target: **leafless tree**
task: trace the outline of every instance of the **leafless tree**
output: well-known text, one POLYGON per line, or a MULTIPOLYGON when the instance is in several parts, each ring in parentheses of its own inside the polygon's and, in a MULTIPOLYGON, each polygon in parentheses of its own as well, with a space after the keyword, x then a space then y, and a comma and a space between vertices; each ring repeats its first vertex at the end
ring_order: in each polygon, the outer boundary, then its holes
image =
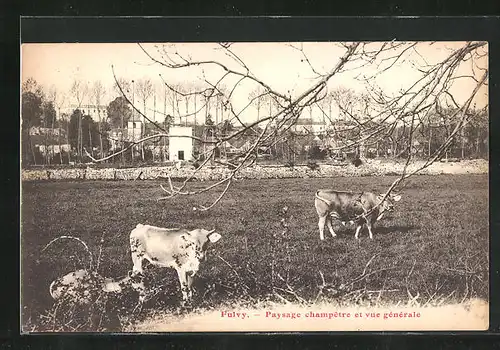
POLYGON ((30 77, 22 83, 22 91, 25 92, 31 92, 38 96, 42 97, 40 98, 45 98, 45 93, 42 86, 38 84, 38 83, 35 79, 30 77))
MULTIPOLYGON (((85 100, 88 96, 89 90, 87 82, 82 81, 78 79, 75 79, 71 87, 71 93, 77 102, 77 108, 80 109, 85 100)), ((81 112, 78 122, 77 146, 77 152, 79 160, 81 161, 83 153, 83 148, 82 125, 82 118, 83 116, 81 112)))
MULTIPOLYGON (((55 109, 57 95, 57 91, 54 85, 51 85, 47 90, 47 92, 45 96, 45 103, 52 103, 55 109)), ((48 136, 46 133, 45 142, 46 152, 45 157, 45 161, 48 165, 50 158, 54 159, 54 146, 51 141, 50 146, 52 147, 48 147, 48 136), (50 153, 49 151, 50 148, 50 153)), ((55 133, 54 130, 55 126, 56 118, 53 118, 51 122, 50 129, 51 127, 51 137, 54 137, 55 133)), ((47 124, 46 127, 50 127, 47 124)))
MULTIPOLYGON (((204 86, 189 93, 199 95, 207 105, 216 98, 221 98, 228 111, 230 121, 239 127, 228 136, 218 136, 206 141, 192 135, 195 140, 211 145, 205 152, 201 166, 178 187, 169 182, 168 188, 162 187, 167 194, 162 200, 181 195, 195 195, 223 187, 219 196, 208 206, 198 206, 199 210, 208 210, 218 203, 230 187, 237 173, 255 161, 257 149, 270 147, 283 140, 304 111, 310 108, 317 108, 330 117, 321 107, 328 92, 328 85, 336 76, 346 73, 358 73, 355 79, 365 86, 364 93, 355 99, 357 107, 352 109, 341 102, 339 107, 351 123, 347 129, 353 131, 336 150, 351 149, 367 143, 372 144, 389 137, 397 127, 403 128, 405 140, 403 150, 407 155, 403 174, 387 189, 386 196, 405 179, 427 167, 442 156, 460 131, 478 113, 470 113, 470 107, 479 90, 487 84, 488 68, 482 63, 487 55, 487 42, 466 42, 461 47, 450 49, 447 57, 436 62, 428 63, 419 52, 419 47, 433 43, 393 42, 383 43, 354 42, 334 44, 344 51, 330 67, 316 67, 303 48, 295 48, 301 52, 300 59, 308 66, 313 77, 311 84, 292 96, 289 91, 279 91, 271 87, 263 77, 257 77, 233 48, 238 45, 220 45, 219 49, 225 53, 226 60, 196 60, 180 52, 173 45, 157 46, 157 52, 146 49, 143 45, 139 46, 152 63, 166 70, 188 70, 194 67, 209 70, 213 73, 210 78, 203 75, 204 86), (449 117, 454 120, 454 126, 438 148, 428 156, 424 164, 409 172, 408 167, 413 158, 411 149, 414 136, 420 122, 425 120, 436 105, 451 101, 456 108, 449 117), (197 172, 207 164, 215 149, 227 141, 239 137, 248 132, 255 134, 251 145, 236 162, 219 162, 233 169, 227 177, 201 189, 189 190, 189 184, 197 172), (244 122, 240 116, 254 101, 253 97, 242 109, 233 105, 233 95, 244 86, 253 85, 253 89, 260 89, 263 93, 259 95, 273 100, 276 107, 269 115, 252 122, 244 122), (376 84, 377 78, 401 64, 412 65, 419 72, 419 77, 395 94, 390 95, 376 84), (465 100, 458 103, 450 92, 454 82, 466 79, 473 80, 474 84, 465 100), (459 74, 459 68, 465 65, 472 66, 475 74, 467 75, 459 74), (225 92, 220 89, 227 81, 233 82, 225 92), (375 67, 372 74, 367 74, 366 66, 375 67), (410 57, 421 56, 420 62, 410 57)), ((186 94, 162 79, 168 89, 182 96, 186 94)), ((160 128, 157 137, 168 137, 164 130, 160 128)), ((144 142, 154 136, 148 136, 137 142, 144 142)))
MULTIPOLYGON (((122 96, 126 98, 130 104, 131 98, 132 81, 127 79, 123 77, 115 77, 115 79, 112 90, 118 97, 122 96)), ((123 117, 123 113, 121 117, 120 147, 123 151, 125 143, 124 137, 125 131, 124 115, 123 117)), ((122 151, 121 156, 122 165, 125 161, 123 152, 122 151)))
MULTIPOLYGON (((63 119, 61 113, 61 109, 65 104, 67 100, 67 95, 63 92, 58 91, 54 85, 49 89, 50 93, 53 98, 53 102, 56 109, 57 108, 58 127, 59 127, 58 139, 60 159, 61 165, 63 161, 62 157, 61 138, 61 132, 63 124, 63 119)), ((69 144, 69 121, 66 130, 66 143, 69 144)), ((68 155, 69 157, 69 152, 68 155)))
POLYGON ((120 96, 124 95, 129 96, 131 89, 132 84, 131 81, 123 77, 115 77, 115 81, 113 85, 113 92, 117 95, 115 96, 120 96))
MULTIPOLYGON (((143 104, 143 115, 147 114, 146 108, 146 104, 153 94, 154 90, 153 85, 150 79, 146 78, 142 78, 137 81, 137 89, 138 95, 143 104)), ((144 148, 144 142, 141 145, 141 152, 142 160, 145 161, 144 148)), ((142 121, 142 135, 145 135, 145 120, 143 116, 142 121)))
POLYGON ((263 99, 267 94, 266 90, 260 85, 258 85, 255 89, 251 91, 249 95, 249 99, 255 107, 257 111, 257 120, 261 119, 260 118, 260 114, 262 107, 263 103, 263 99))
POLYGON ((100 141, 100 151, 101 157, 104 153, 103 148, 103 140, 102 119, 101 111, 100 107, 103 99, 106 93, 105 88, 101 81, 98 80, 93 83, 91 90, 91 98, 99 117, 99 126, 98 126, 100 141))

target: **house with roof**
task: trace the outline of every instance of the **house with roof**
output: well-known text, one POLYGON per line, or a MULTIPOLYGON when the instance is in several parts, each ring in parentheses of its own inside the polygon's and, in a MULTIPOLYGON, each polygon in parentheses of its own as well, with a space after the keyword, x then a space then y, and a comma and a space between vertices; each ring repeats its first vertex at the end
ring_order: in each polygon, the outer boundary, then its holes
POLYGON ((169 129, 169 160, 178 161, 193 160, 193 128, 184 126, 171 126, 169 129))
POLYGON ((134 117, 129 119, 127 123, 127 134, 128 138, 127 141, 131 142, 135 142, 139 140, 143 137, 143 125, 142 121, 138 118, 134 117))
POLYGON ((243 153, 247 151, 251 148, 251 140, 250 138, 243 135, 240 136, 232 138, 231 139, 224 142, 222 146, 225 150, 228 156, 243 153))
POLYGON ((77 109, 81 110, 83 115, 90 115, 93 120, 98 121, 106 118, 107 114, 107 105, 101 105, 97 106, 89 104, 84 104, 80 105, 74 104, 61 108, 61 114, 64 113, 70 115, 77 109))
POLYGON ((137 118, 131 118, 127 123, 126 128, 113 128, 108 132, 108 137, 110 144, 110 152, 122 148, 122 142, 135 142, 139 140, 143 137, 143 131, 142 122, 137 118))
POLYGON ((327 128, 325 123, 322 121, 315 120, 311 118, 299 118, 296 122, 292 127, 291 130, 298 134, 312 134, 316 135, 325 133, 327 128))

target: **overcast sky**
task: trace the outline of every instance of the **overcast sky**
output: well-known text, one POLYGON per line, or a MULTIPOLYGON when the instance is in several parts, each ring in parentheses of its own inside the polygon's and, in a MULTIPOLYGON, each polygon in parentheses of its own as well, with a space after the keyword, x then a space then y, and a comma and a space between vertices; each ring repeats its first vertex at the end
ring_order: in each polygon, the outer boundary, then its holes
MULTIPOLYGON (((157 87, 157 110, 163 112, 163 89, 160 74, 171 84, 193 85, 205 77, 215 83, 224 73, 221 69, 214 66, 206 66, 203 70, 199 67, 183 69, 169 69, 153 63, 137 44, 23 44, 21 49, 22 63, 22 82, 31 77, 47 89, 54 85, 59 93, 67 93, 65 105, 77 103, 69 92, 74 79, 86 81, 90 84, 99 79, 108 91, 102 103, 107 104, 118 95, 112 88, 114 83, 112 65, 117 76, 136 81, 142 78, 150 78, 157 87)), ((235 43, 230 47, 246 65, 255 76, 283 94, 296 96, 312 85, 317 77, 298 48, 302 47, 314 69, 320 73, 328 72, 333 68, 345 51, 338 43, 235 43)), ((416 68, 426 62, 430 64, 435 63, 450 55, 451 49, 463 46, 463 42, 439 42, 434 44, 420 43, 417 47, 418 53, 410 49, 405 55, 406 61, 393 67, 377 78, 376 82, 389 95, 414 83, 421 75, 416 68)), ((190 43, 188 44, 143 44, 144 48, 156 58, 163 60, 158 48, 165 48, 171 53, 176 51, 184 57, 196 60, 216 60, 242 72, 245 71, 216 44, 210 43, 190 43)), ((333 89, 339 86, 348 87, 362 92, 367 86, 354 78, 357 76, 374 74, 377 70, 376 64, 361 66, 354 64, 351 71, 336 75, 329 83, 328 88, 333 89)), ((476 85, 472 79, 458 79, 450 91, 459 103, 466 100, 476 85)), ((232 102, 237 110, 243 108, 248 102, 249 92, 257 86, 249 82, 241 85, 235 92, 232 102)), ((478 79, 483 72, 477 69, 473 71, 471 64, 463 64, 456 75, 475 75, 478 79)), ((487 89, 485 88, 476 99, 477 107, 483 107, 487 102, 487 89)), ((248 109, 242 116, 247 120, 252 119, 256 114, 255 109, 248 109)), ((237 81, 236 77, 223 80, 226 86, 231 87, 237 81)), ((479 67, 487 67, 487 56, 480 62, 475 62, 479 67)), ((142 104, 138 100, 136 91, 135 101, 142 111, 142 104)), ((153 108, 153 97, 148 103, 148 108, 153 108)), ((158 113, 155 119, 163 120, 158 113)))

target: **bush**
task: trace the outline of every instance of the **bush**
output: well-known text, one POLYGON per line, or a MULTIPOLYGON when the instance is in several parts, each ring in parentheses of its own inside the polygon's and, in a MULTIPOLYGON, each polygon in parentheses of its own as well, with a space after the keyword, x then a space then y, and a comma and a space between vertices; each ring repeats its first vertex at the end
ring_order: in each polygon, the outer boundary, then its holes
POLYGON ((314 146, 310 148, 309 153, 309 158, 313 159, 322 160, 326 158, 328 152, 326 149, 322 149, 318 146, 314 146))
POLYGON ((316 162, 310 161, 307 164, 307 166, 312 170, 318 170, 319 166, 316 162))
POLYGON ((152 162, 153 160, 153 153, 151 149, 144 149, 144 160, 148 162, 152 162))

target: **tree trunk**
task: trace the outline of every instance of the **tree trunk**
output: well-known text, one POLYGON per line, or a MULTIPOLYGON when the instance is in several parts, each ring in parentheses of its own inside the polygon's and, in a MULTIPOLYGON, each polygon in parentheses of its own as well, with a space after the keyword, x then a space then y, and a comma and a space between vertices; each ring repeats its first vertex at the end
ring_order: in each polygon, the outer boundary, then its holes
MULTIPOLYGON (((166 108, 167 97, 166 92, 166 88, 164 88, 164 118, 165 116, 164 125, 164 126, 166 130, 166 126, 165 122, 167 117, 166 108)), ((163 148, 162 152, 163 156, 163 161, 165 164, 166 160, 166 146, 165 137, 163 137, 163 148)))
POLYGON ((479 127, 477 132, 476 147, 476 158, 480 158, 480 132, 479 127))
MULTIPOLYGON (((153 115, 153 121, 156 122, 155 116, 156 112, 156 93, 155 91, 154 98, 153 115)), ((155 152, 157 148, 155 144, 151 144, 153 145, 152 152, 152 158, 153 164, 155 161, 155 152)))
POLYGON ((69 128, 70 120, 68 120, 68 122, 66 126, 66 142, 69 146, 70 144, 68 155, 68 165, 70 161, 71 163, 71 151, 72 151, 69 139, 69 128))
POLYGON ((53 144, 54 140, 54 125, 56 117, 55 119, 55 116, 52 120, 51 127, 52 137, 51 144, 52 148, 51 149, 51 159, 49 160, 53 161, 55 157, 54 158, 55 152, 55 145, 53 144))
POLYGON ((187 116, 189 113, 188 101, 188 97, 187 96, 185 97, 186 111, 185 126, 188 126, 187 120, 187 116))
MULTIPOLYGON (((45 146, 43 157, 44 165, 46 165, 48 160, 48 137, 47 132, 45 132, 44 143, 44 148, 45 146)), ((44 118, 43 127, 44 129, 48 129, 46 127, 46 122, 44 118)))
POLYGON ((432 156, 431 155, 431 150, 432 134, 432 128, 433 127, 429 126, 429 131, 428 148, 428 157, 432 156))
POLYGON ((30 138, 31 140, 29 133, 29 128, 28 126, 28 130, 23 133, 23 141, 22 145, 24 153, 25 153, 24 158, 25 156, 25 161, 22 162, 23 168, 24 166, 24 165, 32 163, 29 160, 31 150, 30 143, 31 145, 30 138))
MULTIPOLYGON (((121 116, 121 141, 120 150, 123 150, 124 148, 124 132, 125 132, 124 128, 124 124, 123 113, 121 116)), ((122 165, 126 164, 125 163, 124 154, 122 151, 121 155, 122 165)))
MULTIPOLYGON (((49 161, 49 153, 48 136, 49 136, 47 132, 45 132, 44 143, 45 141, 45 153, 43 156, 43 164, 46 166, 49 161)), ((47 126, 47 122, 44 118, 43 124, 43 128, 46 130, 48 129, 47 126)))
POLYGON ((63 164, 62 152, 61 141, 60 136, 61 138, 61 120, 62 122, 61 117, 60 107, 59 109, 59 113, 58 132, 58 140, 59 150, 60 160, 60 164, 63 164))
POLYGON ((215 125, 218 125, 218 103, 216 99, 215 106, 215 125))
POLYGON ((393 142, 393 152, 392 157, 395 158, 398 153, 398 143, 399 131, 397 126, 396 126, 394 139, 393 142))
POLYGON ((464 129, 462 126, 461 133, 461 158, 464 159, 465 157, 465 142, 464 133, 464 129))
POLYGON ((81 134, 82 128, 82 116, 80 113, 78 120, 77 140, 77 162, 81 163, 81 140, 82 132, 81 134))
POLYGON ((89 143, 90 153, 93 157, 94 156, 93 151, 93 147, 91 131, 91 124, 89 121, 88 127, 89 139, 89 143))
POLYGON ((260 96, 257 100, 257 121, 260 121, 260 96))
POLYGON ((102 117, 101 117, 98 109, 99 121, 99 127, 100 145, 100 157, 102 157, 104 156, 103 149, 102 129, 102 117))
POLYGON ((175 101, 176 97, 174 93, 172 100, 172 113, 173 123, 175 126, 175 101))
POLYGON ((196 122, 197 112, 196 95, 194 95, 194 126, 196 130, 196 122))
MULTIPOLYGON (((450 144, 447 148, 446 146, 445 153, 445 158, 446 162, 448 161, 448 157, 449 151, 451 144, 450 142, 450 144)), ((447 140, 449 136, 449 132, 447 126, 446 128, 446 138, 447 140)))
MULTIPOLYGON (((34 166, 35 165, 37 165, 36 159, 36 155, 35 152, 31 138, 30 136, 29 139, 29 144, 33 159, 34 166)), ((29 131, 28 132, 29 134, 29 131)))
POLYGON ((167 162, 168 158, 168 149, 166 143, 166 137, 163 137, 163 157, 164 163, 167 162))
MULTIPOLYGON (((140 138, 144 137, 145 135, 145 120, 144 116, 142 117, 143 121, 141 128, 141 134, 140 138)), ((144 163, 145 159, 144 146, 144 142, 142 142, 141 145, 141 152, 142 160, 144 163)), ((143 114, 146 115, 146 102, 144 99, 143 104, 143 114)))
POLYGON ((63 164, 62 152, 63 152, 61 144, 61 139, 60 141, 61 133, 61 129, 59 126, 58 135, 58 140, 59 152, 60 164, 63 164))

